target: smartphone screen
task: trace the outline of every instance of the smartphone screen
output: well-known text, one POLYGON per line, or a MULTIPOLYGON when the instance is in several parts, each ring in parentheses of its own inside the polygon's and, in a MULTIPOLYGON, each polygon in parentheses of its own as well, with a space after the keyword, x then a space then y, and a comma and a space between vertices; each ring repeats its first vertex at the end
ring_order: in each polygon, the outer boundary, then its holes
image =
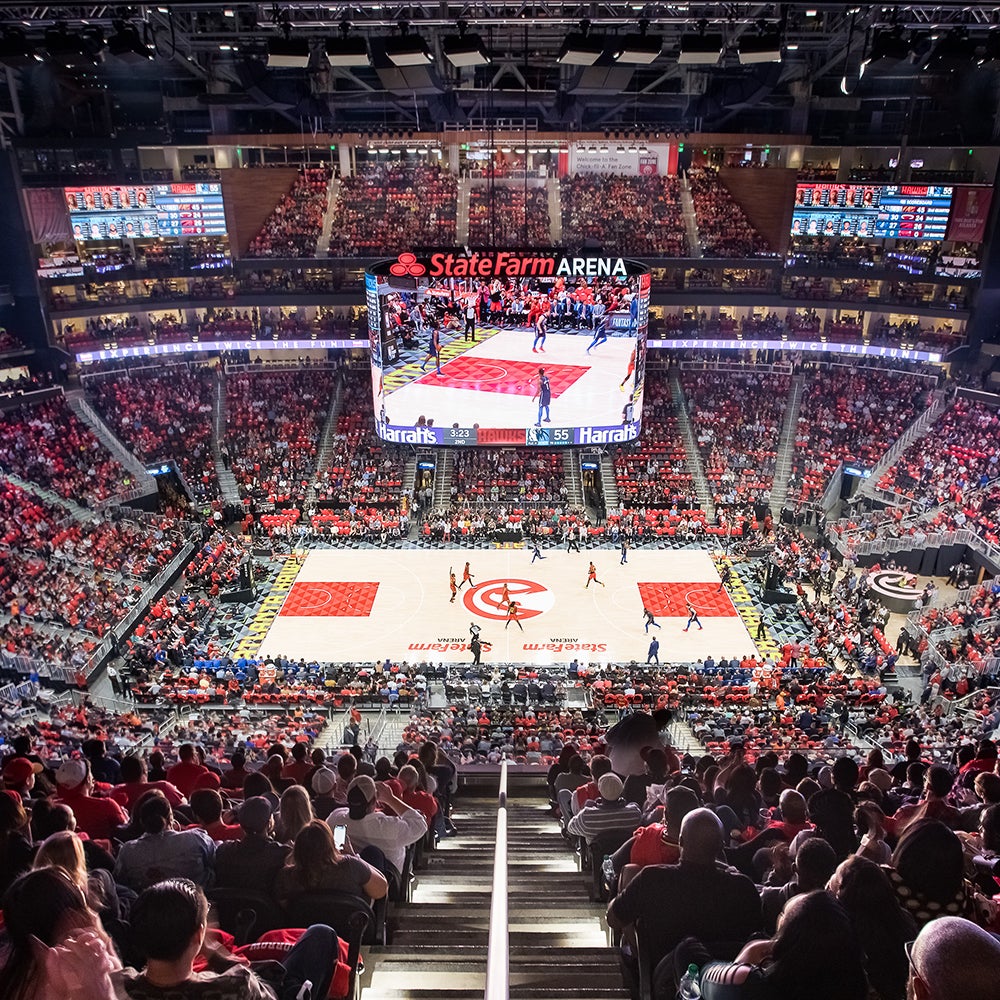
POLYGON ((335 845, 338 850, 342 850, 346 840, 346 825, 338 825, 334 827, 333 836, 335 845))

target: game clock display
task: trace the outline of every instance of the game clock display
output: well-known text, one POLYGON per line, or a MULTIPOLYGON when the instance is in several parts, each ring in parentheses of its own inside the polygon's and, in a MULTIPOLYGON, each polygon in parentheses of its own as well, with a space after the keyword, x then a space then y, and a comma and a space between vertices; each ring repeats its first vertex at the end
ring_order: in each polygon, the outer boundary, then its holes
POLYGON ((227 230, 221 187, 219 183, 200 182, 149 185, 65 188, 64 192, 73 238, 79 242, 141 238, 225 235, 227 230))
POLYGON ((423 258, 407 251, 375 265, 365 275, 376 431, 384 440, 404 444, 470 447, 562 447, 627 442, 640 433, 650 286, 649 269, 640 262, 614 257, 573 257, 529 251, 499 251, 492 253, 432 253, 423 258))
POLYGON ((947 231, 954 189, 950 186, 915 184, 888 185, 807 183, 797 185, 791 228, 792 236, 809 236, 943 240, 947 231))

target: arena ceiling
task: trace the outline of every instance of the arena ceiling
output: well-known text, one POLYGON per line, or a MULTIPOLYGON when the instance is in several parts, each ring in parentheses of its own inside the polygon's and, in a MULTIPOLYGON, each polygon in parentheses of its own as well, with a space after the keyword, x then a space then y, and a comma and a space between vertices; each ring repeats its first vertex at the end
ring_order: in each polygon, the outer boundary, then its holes
POLYGON ((866 5, 835 3, 735 4, 610 2, 591 3, 525 2, 319 4, 312 2, 226 4, 169 0, 152 5, 84 4, 0 4, 0 56, 7 78, 3 118, 8 136, 102 136, 156 130, 174 141, 221 132, 421 130, 510 118, 541 129, 596 131, 602 129, 807 133, 820 143, 875 142, 907 135, 910 141, 989 142, 998 137, 1000 81, 1000 4, 866 5), (415 62, 400 66, 392 49, 404 36, 418 47, 415 62), (275 66, 273 47, 285 41, 299 55, 296 66, 275 66), (456 38, 479 43, 465 46, 467 65, 456 66, 448 53, 456 38), (362 58, 336 59, 337 41, 352 40, 362 58))

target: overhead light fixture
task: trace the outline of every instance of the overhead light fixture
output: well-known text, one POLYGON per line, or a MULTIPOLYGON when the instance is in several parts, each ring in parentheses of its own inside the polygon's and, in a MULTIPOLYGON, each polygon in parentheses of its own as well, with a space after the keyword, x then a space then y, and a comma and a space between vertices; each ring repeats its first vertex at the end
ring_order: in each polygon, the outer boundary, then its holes
POLYGON ((309 41, 304 38, 274 38, 268 41, 268 55, 267 64, 268 68, 293 68, 304 69, 308 67, 310 58, 309 41))
POLYGON ((131 23, 123 22, 115 22, 115 31, 108 39, 108 49, 110 54, 126 64, 140 64, 153 58, 153 50, 142 38, 137 27, 131 23))
POLYGON ((32 65, 39 60, 34 48, 20 28, 7 28, 0 37, 0 65, 13 69, 20 68, 32 65))
POLYGON ((568 33, 561 46, 557 58, 557 62, 564 65, 592 66, 602 54, 605 48, 605 39, 601 36, 590 35, 590 21, 584 20, 581 24, 581 31, 568 33))
POLYGON ((639 22, 639 32, 626 34, 617 47, 614 58, 618 61, 623 63, 641 65, 649 65, 660 55, 663 45, 662 35, 647 35, 648 22, 644 19, 639 22))
POLYGON ((743 65, 777 62, 781 62, 781 39, 779 31, 767 31, 758 35, 745 34, 739 40, 738 47, 739 63, 743 65))
POLYGON ((84 32, 78 31, 70 33, 64 24, 56 28, 51 28, 45 32, 45 47, 52 61, 68 68, 84 68, 93 67, 99 60, 97 54, 103 46, 103 36, 98 29, 90 29, 84 32))
POLYGON ((371 62, 366 39, 360 36, 348 36, 346 33, 340 37, 332 37, 327 39, 325 49, 330 66, 351 67, 369 66, 371 62))
POLYGON ((408 26, 407 22, 400 22, 401 35, 384 39, 385 54, 396 67, 424 66, 429 64, 434 60, 424 39, 418 35, 412 35, 408 33, 408 26))
POLYGON ((487 65, 491 63, 491 56, 486 48, 480 35, 474 33, 467 34, 465 22, 458 22, 459 34, 444 37, 442 44, 444 55, 453 66, 460 68, 487 65))
POLYGON ((691 33, 682 35, 680 52, 677 61, 680 65, 714 65, 721 55, 724 45, 722 33, 698 34, 691 33))
POLYGON ((868 65, 875 68, 883 64, 887 69, 909 58, 911 46, 908 40, 903 38, 901 29, 896 28, 892 30, 882 30, 875 33, 872 41, 872 45, 866 61, 868 65))

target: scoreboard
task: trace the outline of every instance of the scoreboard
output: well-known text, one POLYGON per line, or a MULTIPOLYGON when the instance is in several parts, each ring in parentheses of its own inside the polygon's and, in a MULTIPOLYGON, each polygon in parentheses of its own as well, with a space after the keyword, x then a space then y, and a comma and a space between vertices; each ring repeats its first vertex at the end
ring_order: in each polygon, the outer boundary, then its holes
POLYGON ((915 184, 888 185, 807 183, 797 185, 791 230, 792 235, 809 236, 943 240, 946 236, 954 189, 950 186, 915 184))
POLYGON ((164 184, 65 188, 64 192, 73 236, 79 242, 136 238, 226 235, 226 220, 220 184, 209 182, 164 184))

